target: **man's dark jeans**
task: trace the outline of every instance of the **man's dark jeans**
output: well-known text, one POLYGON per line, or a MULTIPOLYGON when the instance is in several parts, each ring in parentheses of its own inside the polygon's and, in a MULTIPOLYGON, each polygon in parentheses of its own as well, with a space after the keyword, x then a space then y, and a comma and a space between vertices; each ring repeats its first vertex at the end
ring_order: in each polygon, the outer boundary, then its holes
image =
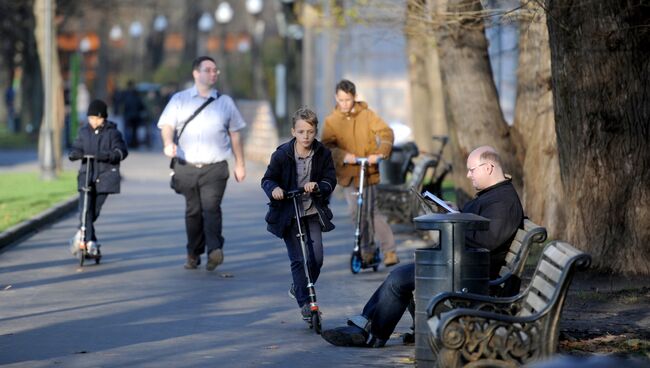
POLYGON ((370 332, 375 336, 384 340, 388 340, 402 316, 412 300, 415 287, 415 264, 411 263, 397 267, 391 272, 365 305, 362 315, 368 319, 371 323, 371 328, 370 332))
MULTIPOLYGON (((307 288, 307 280, 305 275, 302 251, 300 241, 296 236, 298 229, 294 219, 290 230, 285 234, 284 239, 291 265, 291 269, 297 303, 300 307, 309 302, 309 296, 307 288)), ((308 266, 312 283, 317 282, 323 262, 323 250, 322 237, 319 219, 317 215, 311 215, 303 218, 302 229, 305 234, 305 242, 309 253, 308 262, 308 266)))
POLYGON ((214 164, 207 165, 199 168, 189 164, 175 165, 175 174, 177 188, 185 198, 186 202, 185 218, 187 238, 187 253, 198 257, 205 252, 206 245, 208 254, 213 250, 223 248, 224 240, 222 233, 222 218, 221 203, 229 175, 228 165, 225 160, 214 164))

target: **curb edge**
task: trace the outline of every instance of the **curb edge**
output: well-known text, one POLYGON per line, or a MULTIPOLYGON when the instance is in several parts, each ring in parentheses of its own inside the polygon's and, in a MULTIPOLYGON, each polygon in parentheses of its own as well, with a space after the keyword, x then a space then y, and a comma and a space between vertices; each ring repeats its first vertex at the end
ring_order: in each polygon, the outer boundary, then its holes
POLYGON ((78 204, 78 195, 76 194, 68 199, 44 211, 28 220, 26 220, 9 228, 0 234, 0 250, 10 245, 24 237, 31 235, 36 232, 41 228, 54 222, 60 217, 69 213, 76 209, 78 204))

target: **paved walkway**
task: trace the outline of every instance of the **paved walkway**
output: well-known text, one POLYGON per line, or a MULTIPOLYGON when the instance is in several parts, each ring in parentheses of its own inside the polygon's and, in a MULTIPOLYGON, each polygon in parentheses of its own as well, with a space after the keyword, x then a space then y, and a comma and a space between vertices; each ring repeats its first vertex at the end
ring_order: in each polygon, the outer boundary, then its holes
MULTIPOLYGON (((134 152, 123 165, 123 194, 109 197, 97 226, 105 257, 100 265, 90 264, 81 269, 68 251, 67 242, 75 230, 76 216, 71 214, 20 243, 0 252, 0 365, 11 367, 310 367, 397 367, 413 365, 414 346, 402 346, 396 335, 384 349, 339 348, 330 345, 306 327, 293 300, 286 295, 290 280, 289 264, 283 242, 266 232, 264 221, 266 199, 258 184, 264 168, 261 164, 248 163, 249 175, 244 183, 229 182, 224 202, 225 263, 211 273, 204 269, 189 271, 183 269, 184 255, 183 199, 168 188, 167 161, 160 153, 134 152)), ((352 247, 353 229, 347 218, 343 201, 335 198, 333 205, 337 229, 325 235, 325 264, 317 288, 325 329, 341 325, 346 316, 357 313, 388 271, 382 267, 378 272, 366 271, 354 276, 349 271, 349 254, 352 247)), ((398 241, 405 241, 399 252, 403 262, 412 259, 417 242, 407 240, 412 234, 398 234, 398 241)), ((407 332, 411 321, 407 316, 396 329, 398 333, 407 332)))

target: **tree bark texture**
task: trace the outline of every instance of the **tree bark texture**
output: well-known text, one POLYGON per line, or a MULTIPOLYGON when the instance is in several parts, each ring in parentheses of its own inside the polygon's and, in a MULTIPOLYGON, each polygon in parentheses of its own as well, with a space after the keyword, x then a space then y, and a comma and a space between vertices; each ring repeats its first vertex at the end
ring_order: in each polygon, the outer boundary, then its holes
POLYGON ((607 0, 588 2, 546 0, 552 62, 552 75, 556 126, 562 181, 567 198, 567 230, 568 240, 592 255, 595 265, 601 268, 633 274, 650 274, 650 43, 650 8, 644 0, 607 0))
POLYGON ((435 37, 432 33, 428 31, 427 16, 432 6, 431 1, 423 0, 409 0, 407 4, 407 12, 405 30, 407 45, 409 72, 409 80, 411 96, 411 114, 414 140, 420 149, 429 152, 435 152, 438 148, 431 138, 434 135, 447 135, 447 125, 445 120, 444 103, 438 53, 435 37))
POLYGON ((517 150, 517 157, 522 169, 523 188, 522 193, 522 201, 526 215, 533 221, 545 227, 551 238, 563 238, 566 219, 563 187, 560 179, 558 155, 553 108, 553 96, 551 86, 551 65, 548 35, 545 12, 536 2, 522 1, 523 9, 531 16, 523 19, 520 24, 519 53, 519 64, 517 78, 517 95, 514 124, 511 128, 513 143, 517 150))
MULTIPOLYGON (((64 105, 63 82, 60 69, 58 54, 56 51, 56 28, 52 21, 51 38, 50 42, 53 47, 51 59, 46 61, 46 54, 47 41, 44 36, 46 22, 44 18, 45 12, 46 2, 51 0, 36 0, 34 3, 34 11, 36 22, 35 34, 42 75, 45 79, 47 76, 44 70, 47 63, 51 64, 52 73, 51 80, 52 84, 51 105, 51 111, 43 111, 42 119, 45 119, 45 114, 51 114, 52 118, 52 134, 54 162, 57 173, 62 172, 62 152, 64 120, 65 116, 64 105)), ((52 14, 56 13, 56 2, 52 1, 52 14)), ((43 86, 39 89, 43 90, 45 82, 43 79, 43 86)), ((41 122, 41 130, 45 124, 41 122)), ((47 106, 45 103, 41 102, 43 106, 47 106)), ((48 96, 44 92, 43 97, 48 96)))
POLYGON ((439 45, 440 64, 445 96, 446 116, 452 145, 453 167, 453 179, 456 186, 459 205, 472 197, 475 192, 466 176, 466 159, 471 150, 481 145, 491 145, 497 150, 502 158, 505 172, 511 175, 518 191, 521 187, 521 170, 515 156, 515 150, 509 138, 509 128, 502 114, 495 85, 493 80, 487 48, 487 43, 482 20, 467 16, 468 12, 482 11, 480 0, 450 0, 447 6, 447 12, 457 17, 443 23, 437 30, 436 34, 439 45))

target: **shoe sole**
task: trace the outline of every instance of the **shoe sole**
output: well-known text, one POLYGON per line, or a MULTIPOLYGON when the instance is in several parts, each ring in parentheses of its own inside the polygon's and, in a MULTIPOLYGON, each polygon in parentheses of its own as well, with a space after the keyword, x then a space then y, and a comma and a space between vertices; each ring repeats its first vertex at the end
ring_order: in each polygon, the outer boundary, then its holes
POLYGON ((365 346, 365 338, 362 336, 342 334, 336 331, 323 331, 321 336, 328 342, 333 345, 338 346, 357 347, 361 347, 365 346))
POLYGON ((206 270, 211 271, 213 271, 218 266, 223 263, 223 251, 220 249, 215 249, 215 250, 211 252, 208 258, 208 261, 206 265, 206 270))

